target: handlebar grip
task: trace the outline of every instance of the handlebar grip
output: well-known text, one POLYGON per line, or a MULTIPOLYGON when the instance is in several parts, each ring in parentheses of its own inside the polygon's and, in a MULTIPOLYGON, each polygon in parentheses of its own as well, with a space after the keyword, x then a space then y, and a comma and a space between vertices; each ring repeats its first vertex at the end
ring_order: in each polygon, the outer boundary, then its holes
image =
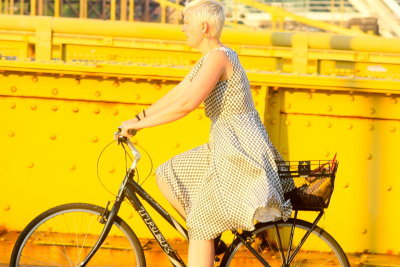
POLYGON ((128 134, 129 134, 133 136, 135 136, 137 132, 137 130, 135 129, 130 129, 128 130, 128 134))

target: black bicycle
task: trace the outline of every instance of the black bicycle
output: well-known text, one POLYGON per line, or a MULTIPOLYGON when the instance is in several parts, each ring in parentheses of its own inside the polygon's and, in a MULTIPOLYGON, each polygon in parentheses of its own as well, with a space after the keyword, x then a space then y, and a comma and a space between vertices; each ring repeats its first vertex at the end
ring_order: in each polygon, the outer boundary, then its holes
MULTIPOLYGON (((187 240, 188 236, 187 230, 151 197, 135 180, 135 169, 141 155, 129 139, 117 135, 118 143, 124 147, 128 147, 133 156, 133 161, 124 178, 119 191, 111 208, 82 203, 66 204, 49 209, 32 220, 21 233, 15 244, 9 266, 132 266, 143 267, 147 265, 141 244, 133 229, 118 214, 122 203, 126 200, 130 202, 147 226, 162 249, 168 257, 173 266, 186 266, 181 258, 168 242, 141 202, 145 201, 187 240)), ((338 243, 331 235, 317 225, 329 203, 333 188, 338 162, 334 161, 321 161, 277 162, 279 174, 290 187, 284 196, 291 200, 294 210, 294 216, 288 220, 255 224, 255 230, 251 231, 232 230, 233 239, 222 256, 216 256, 216 266, 318 266, 350 266, 346 255, 338 243), (311 223, 297 218, 298 211, 318 211, 315 220, 311 223)))

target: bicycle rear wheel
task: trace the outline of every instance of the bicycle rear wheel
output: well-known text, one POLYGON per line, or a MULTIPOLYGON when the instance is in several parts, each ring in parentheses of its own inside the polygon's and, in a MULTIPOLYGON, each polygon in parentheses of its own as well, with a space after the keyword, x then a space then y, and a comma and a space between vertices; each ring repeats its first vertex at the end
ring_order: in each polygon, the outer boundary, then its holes
MULTIPOLYGON (((41 214, 32 221, 21 233, 15 244, 10 261, 10 266, 78 266, 83 260, 97 241, 104 225, 98 221, 104 209, 95 205, 80 203, 73 203, 55 207, 41 214)), ((121 218, 117 217, 109 234, 103 244, 88 264, 88 266, 126 266, 145 267, 145 260, 142 247, 138 239, 135 234, 131 229, 121 218)))
MULTIPOLYGON (((300 266, 304 267, 313 266, 341 266, 346 267, 350 266, 347 257, 336 240, 324 230, 316 226, 302 245, 300 246, 303 237, 312 226, 311 223, 297 219, 291 247, 290 245, 290 240, 293 218, 285 222, 277 222, 261 223, 256 225, 256 229, 251 232, 251 245, 264 260, 272 267, 293 266, 300 266), (288 255, 292 255, 297 247, 301 247, 290 262, 288 262, 288 255), (289 254, 289 246, 291 249, 289 254)), ((238 267, 244 267, 249 266, 253 267, 264 266, 262 262, 242 243, 237 238, 232 245, 231 249, 223 259, 221 266, 238 267)))

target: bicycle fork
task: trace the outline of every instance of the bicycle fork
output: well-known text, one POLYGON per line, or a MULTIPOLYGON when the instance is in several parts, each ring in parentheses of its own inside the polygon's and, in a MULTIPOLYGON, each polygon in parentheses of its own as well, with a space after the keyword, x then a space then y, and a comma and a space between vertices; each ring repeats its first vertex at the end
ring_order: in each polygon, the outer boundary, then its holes
POLYGON ((86 257, 80 264, 79 266, 86 266, 91 259, 95 254, 101 246, 107 237, 111 229, 119 211, 123 200, 124 200, 125 194, 125 190, 127 182, 134 174, 134 171, 129 171, 127 174, 123 183, 116 198, 116 200, 110 212, 109 213, 108 218, 106 218, 108 204, 104 211, 101 218, 100 219, 100 223, 104 223, 105 217, 106 219, 105 225, 102 232, 99 238, 96 243, 86 257))

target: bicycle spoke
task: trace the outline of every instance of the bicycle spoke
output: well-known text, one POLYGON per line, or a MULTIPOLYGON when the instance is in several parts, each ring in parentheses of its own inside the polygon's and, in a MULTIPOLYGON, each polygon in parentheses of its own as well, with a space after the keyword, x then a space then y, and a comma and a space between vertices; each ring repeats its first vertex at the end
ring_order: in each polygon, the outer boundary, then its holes
MULTIPOLYGON (((97 241, 104 225, 97 222, 96 218, 104 211, 104 209, 93 205, 76 203, 64 205, 54 208, 54 211, 50 210, 39 216, 30 224, 30 228, 23 231, 17 241, 13 253, 11 266, 78 266, 92 248, 97 241)), ((136 267, 143 266, 145 262, 142 248, 139 241, 127 224, 117 217, 118 222, 113 224, 110 234, 106 237, 105 246, 101 247, 91 259, 87 266, 129 266, 136 267)))
MULTIPOLYGON (((347 258, 341 248, 333 238, 317 226, 308 236, 307 231, 312 228, 312 224, 300 220, 296 220, 296 224, 292 233, 292 219, 291 222, 279 222, 276 227, 274 223, 268 223, 262 224, 252 232, 254 240, 253 248, 256 246, 260 256, 273 267, 281 267, 285 264, 288 264, 289 259, 286 259, 285 254, 290 254, 292 259, 289 266, 301 266, 305 267, 324 266, 336 266, 349 267, 347 258), (306 236, 305 240, 302 239, 306 236)), ((247 248, 238 242, 238 247, 231 252, 230 254, 223 258, 223 263, 230 267, 243 267, 245 266, 258 267, 264 266, 247 248)))

